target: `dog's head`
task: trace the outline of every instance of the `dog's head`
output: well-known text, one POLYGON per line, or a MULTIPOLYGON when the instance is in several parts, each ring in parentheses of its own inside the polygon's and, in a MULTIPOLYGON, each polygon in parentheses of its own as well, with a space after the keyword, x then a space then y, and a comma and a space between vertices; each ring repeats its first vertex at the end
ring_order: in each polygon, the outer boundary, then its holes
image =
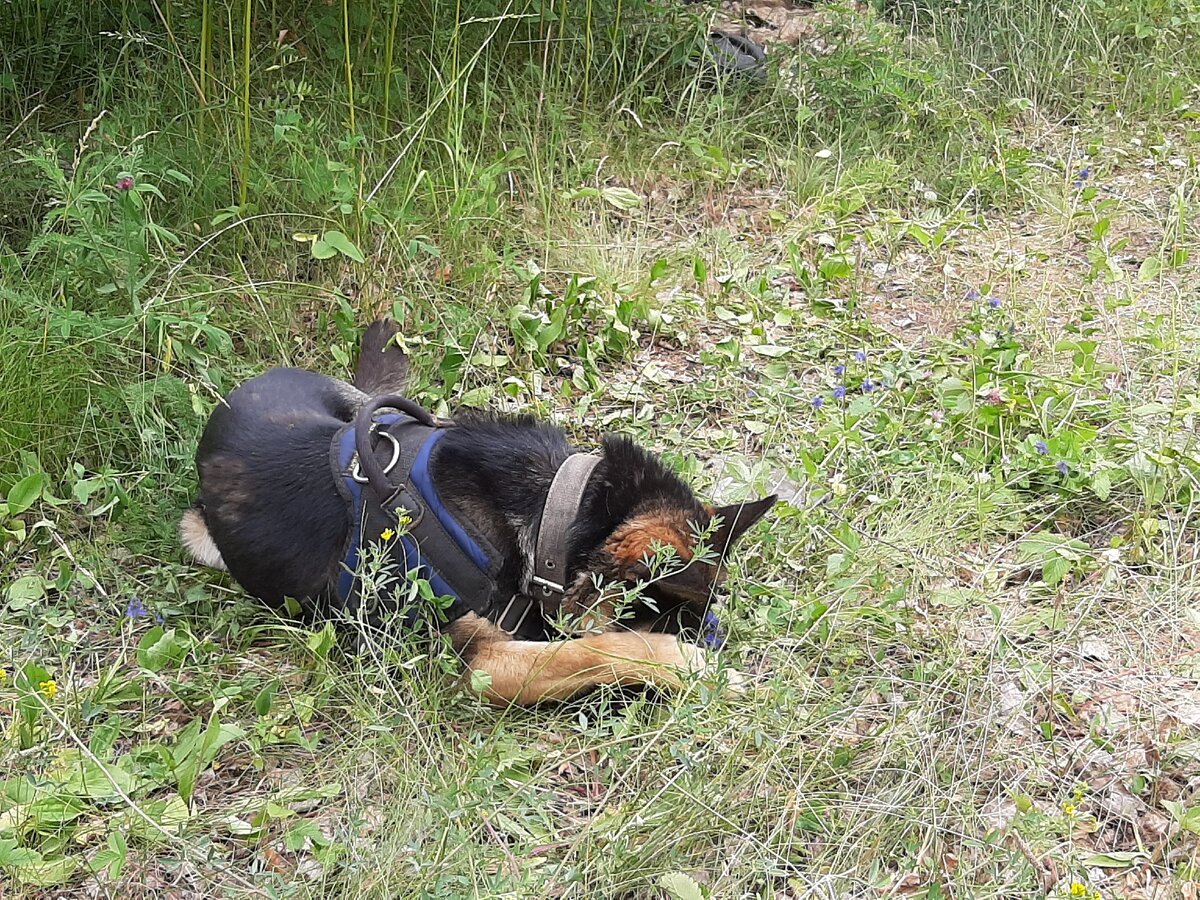
POLYGON ((588 557, 586 570, 577 573, 567 610, 582 615, 586 610, 609 619, 620 601, 621 588, 640 587, 640 593, 626 613, 630 627, 674 633, 700 630, 711 605, 725 595, 726 565, 732 546, 776 504, 776 496, 718 507, 702 503, 687 484, 656 457, 625 438, 608 437, 603 441, 605 486, 600 496, 605 509, 592 512, 609 520, 605 538, 588 557), (607 590, 599 589, 597 583, 609 585, 607 590))

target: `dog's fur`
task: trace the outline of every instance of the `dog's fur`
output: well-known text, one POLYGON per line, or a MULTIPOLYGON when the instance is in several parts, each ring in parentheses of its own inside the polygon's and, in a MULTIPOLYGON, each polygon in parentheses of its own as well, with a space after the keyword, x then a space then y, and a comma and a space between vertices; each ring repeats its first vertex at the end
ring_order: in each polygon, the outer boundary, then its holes
MULTIPOLYGON (((705 665, 704 650, 677 637, 697 630, 725 579, 724 554, 775 502, 775 497, 718 509, 700 503, 687 485, 654 456, 626 438, 608 436, 602 441, 602 457, 588 483, 568 541, 569 586, 560 605, 542 612, 550 622, 565 614, 586 626, 582 637, 542 641, 518 641, 473 612, 444 626, 469 667, 491 676, 486 698, 497 704, 565 700, 599 684, 644 684, 667 688, 680 686, 680 675, 705 665), (611 584, 627 585, 648 582, 630 610, 618 610, 611 584), (666 546, 683 566, 663 576, 652 573, 646 561, 666 546), (697 536, 716 516, 721 522, 707 540, 716 558, 696 559, 697 536)), ((408 359, 392 342, 397 326, 380 320, 365 332, 354 385, 300 369, 275 369, 240 386, 214 411, 196 453, 201 492, 180 524, 182 542, 200 564, 226 569, 248 592, 273 605, 291 597, 319 606, 333 598, 349 526, 346 504, 338 493, 329 465, 330 441, 372 395, 404 392, 408 359)), ((529 418, 469 413, 459 416, 434 450, 430 471, 438 493, 455 515, 472 522, 504 558, 498 580, 505 592, 529 592, 537 530, 544 501, 558 466, 573 452, 562 430, 529 418)))

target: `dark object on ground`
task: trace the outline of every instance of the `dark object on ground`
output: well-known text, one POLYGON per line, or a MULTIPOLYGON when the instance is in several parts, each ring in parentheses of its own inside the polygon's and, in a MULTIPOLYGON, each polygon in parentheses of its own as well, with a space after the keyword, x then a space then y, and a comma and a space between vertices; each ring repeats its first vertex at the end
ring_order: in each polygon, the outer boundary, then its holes
POLYGON ((439 419, 401 395, 409 362, 393 341, 399 326, 382 320, 366 331, 354 384, 299 369, 274 369, 239 386, 214 409, 197 451, 200 496, 181 522, 182 541, 198 562, 227 570, 249 593, 276 606, 293 597, 314 613, 334 613, 369 633, 397 616, 445 633, 471 670, 489 676, 475 688, 496 704, 566 700, 602 683, 680 688, 684 673, 706 667, 705 649, 677 638, 702 632, 706 645, 716 648, 724 634, 710 608, 724 593, 726 551, 775 504, 776 496, 717 508, 703 503, 663 461, 625 437, 606 436, 598 454, 579 453, 561 429, 526 416, 508 417, 465 411, 453 422, 439 419), (365 579, 360 553, 372 548, 395 564, 391 577, 365 579), (450 605, 412 604, 407 577, 413 571, 450 605), (697 557, 698 534, 708 529, 711 556, 697 557), (680 565, 666 569, 652 563, 658 553, 680 565))
POLYGON ((766 79, 766 54, 763 48, 746 36, 715 30, 709 36, 708 54, 720 75, 747 76, 761 81, 766 79))

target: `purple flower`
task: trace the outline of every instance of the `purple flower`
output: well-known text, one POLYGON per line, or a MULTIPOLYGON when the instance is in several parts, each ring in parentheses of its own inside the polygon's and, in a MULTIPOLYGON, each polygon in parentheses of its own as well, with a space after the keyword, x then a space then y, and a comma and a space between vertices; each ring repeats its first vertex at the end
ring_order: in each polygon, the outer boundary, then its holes
POLYGON ((987 299, 987 304, 990 309, 996 309, 1000 308, 1001 304, 1001 300, 995 297, 991 297, 987 299))
POLYGON ((846 369, 845 365, 836 365, 833 371, 836 376, 840 377, 845 374, 846 369))
POLYGON ((964 299, 969 302, 973 302, 980 299, 980 293, 976 288, 971 288, 966 293, 964 299))
POLYGON ((866 363, 867 356, 866 351, 860 350, 855 352, 854 356, 855 360, 861 363, 866 363))
POLYGON ((139 597, 135 595, 130 599, 125 612, 126 617, 133 619, 140 618, 149 615, 149 612, 139 597))
POLYGON ((1078 174, 1074 182, 1074 186, 1076 189, 1081 188, 1090 177, 1090 168, 1085 166, 1078 174))
POLYGON ((721 626, 718 618, 713 612, 707 611, 703 621, 701 636, 703 643, 711 649, 718 649, 724 644, 726 637, 726 632, 721 626))
POLYGON ((870 393, 876 390, 877 385, 870 379, 865 379, 862 385, 862 391, 865 393, 870 393))
POLYGON ((1042 439, 1035 442, 1034 448, 1038 454, 1043 456, 1048 455, 1049 451, 1048 445, 1042 439))
POLYGON ((824 405, 825 401, 822 396, 818 395, 813 398, 811 402, 814 409, 820 409, 824 405))
POLYGON ((122 176, 116 181, 115 185, 117 189, 123 192, 127 192, 133 189, 135 183, 132 176, 122 176))
POLYGON ((839 385, 835 386, 832 393, 835 400, 841 400, 845 398, 847 391, 846 387, 840 383, 839 385))
POLYGON ((1068 462, 1060 460, 1056 465, 1056 469, 1061 475, 1065 476, 1069 474, 1069 468, 1068 462))

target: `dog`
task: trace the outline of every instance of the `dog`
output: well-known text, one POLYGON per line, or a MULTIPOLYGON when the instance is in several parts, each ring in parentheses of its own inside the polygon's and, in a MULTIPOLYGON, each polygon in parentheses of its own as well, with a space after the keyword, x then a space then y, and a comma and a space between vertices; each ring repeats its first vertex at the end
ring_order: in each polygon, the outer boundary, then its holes
POLYGON ((605 683, 678 690, 687 676, 708 666, 708 652, 694 641, 698 631, 719 627, 711 607, 724 594, 728 551, 776 503, 776 496, 718 508, 700 502, 690 487, 656 456, 623 436, 605 435, 597 455, 576 452, 561 429, 528 417, 464 411, 453 423, 438 419, 401 397, 407 383, 408 359, 395 342, 399 327, 382 319, 365 330, 353 384, 306 370, 278 367, 242 384, 219 403, 206 425, 196 453, 199 494, 180 522, 181 542, 199 564, 226 570, 248 593, 273 606, 294 598, 310 611, 332 612, 374 627, 394 616, 430 624, 448 637, 470 671, 485 675, 470 681, 494 705, 565 701, 605 683), (417 596, 412 578, 397 578, 382 590, 361 573, 366 558, 395 561, 402 572, 427 579, 426 596, 417 596))

